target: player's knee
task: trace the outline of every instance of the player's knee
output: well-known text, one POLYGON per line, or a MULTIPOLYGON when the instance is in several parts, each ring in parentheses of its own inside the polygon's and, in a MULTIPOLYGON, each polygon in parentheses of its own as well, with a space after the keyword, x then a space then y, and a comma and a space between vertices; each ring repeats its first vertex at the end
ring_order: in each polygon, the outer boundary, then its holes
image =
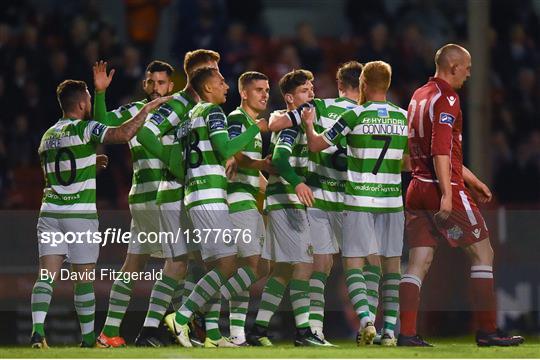
POLYGON ((258 279, 262 278, 270 274, 270 266, 269 261, 264 259, 260 259, 258 263, 256 268, 256 272, 255 272, 258 279))
POLYGON ((167 259, 169 260, 166 260, 165 265, 163 270, 164 274, 175 279, 179 279, 184 277, 187 272, 187 265, 186 261, 178 260, 175 261, 171 259, 167 259))
POLYGON ((235 273, 237 269, 237 265, 235 260, 237 256, 228 256, 230 257, 223 258, 218 260, 218 264, 217 266, 219 270, 224 277, 228 279, 229 278, 235 273))
POLYGON ((422 278, 426 275, 429 270, 433 260, 433 256, 431 255, 427 255, 429 256, 420 257, 416 257, 412 259, 410 261, 406 272, 414 274, 421 275, 422 278))
POLYGON ((123 265, 121 269, 121 272, 139 272, 143 270, 145 266, 147 261, 147 257, 146 256, 142 256, 138 254, 127 254, 127 256, 123 265))
POLYGON ((471 261, 472 265, 485 265, 492 266, 494 258, 494 251, 488 241, 487 244, 488 245, 475 248, 469 254, 471 261))

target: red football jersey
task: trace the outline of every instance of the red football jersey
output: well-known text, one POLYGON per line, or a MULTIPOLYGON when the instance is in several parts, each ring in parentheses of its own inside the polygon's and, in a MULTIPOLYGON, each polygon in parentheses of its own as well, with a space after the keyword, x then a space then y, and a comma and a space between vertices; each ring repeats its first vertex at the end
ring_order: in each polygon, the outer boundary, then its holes
POLYGON ((452 87, 444 80, 432 77, 426 84, 415 91, 408 108, 409 146, 413 176, 420 180, 432 182, 437 181, 433 163, 433 155, 449 155, 451 162, 451 183, 456 184, 463 184, 462 168, 463 164, 462 149, 462 115, 459 97, 452 87))

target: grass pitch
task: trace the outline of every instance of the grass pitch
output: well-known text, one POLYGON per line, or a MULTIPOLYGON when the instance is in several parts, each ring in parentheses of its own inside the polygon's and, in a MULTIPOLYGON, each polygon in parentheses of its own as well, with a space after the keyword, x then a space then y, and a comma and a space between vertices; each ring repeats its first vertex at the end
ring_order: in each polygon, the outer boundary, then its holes
POLYGON ((339 348, 295 348, 291 343, 279 343, 270 348, 254 347, 248 347, 229 349, 224 348, 218 349, 188 349, 172 346, 156 349, 130 347, 117 349, 82 349, 70 346, 53 346, 47 350, 39 350, 21 346, 13 347, 0 347, 0 358, 309 358, 313 359, 318 358, 540 358, 540 338, 527 337, 525 343, 518 347, 504 348, 480 348, 475 345, 472 338, 465 338, 450 338, 428 339, 436 346, 432 348, 385 348, 375 345, 367 347, 357 347, 353 341, 339 341, 335 343, 339 348))

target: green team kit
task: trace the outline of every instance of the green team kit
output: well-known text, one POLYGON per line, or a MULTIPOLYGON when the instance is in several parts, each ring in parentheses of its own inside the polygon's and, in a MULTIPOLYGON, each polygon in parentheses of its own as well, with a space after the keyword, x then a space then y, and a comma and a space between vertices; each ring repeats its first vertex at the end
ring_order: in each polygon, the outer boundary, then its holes
MULTIPOLYGON (((162 162, 146 150, 135 137, 129 141, 129 144, 133 169, 132 185, 128 197, 128 201, 132 218, 131 227, 131 240, 128 247, 128 253, 139 254, 150 254, 156 256, 163 256, 161 245, 138 241, 139 234, 147 234, 151 232, 159 233, 159 212, 156 203, 156 196, 162 173, 162 162)), ((124 105, 110 112, 106 112, 105 92, 95 92, 94 111, 96 120, 111 126, 119 126, 136 114, 141 107, 148 103, 146 99, 124 105)))
POLYGON ((388 102, 368 102, 344 113, 334 126, 324 132, 323 138, 330 144, 337 144, 345 137, 347 144, 347 176, 344 203, 345 216, 343 224, 343 233, 342 255, 348 257, 365 257, 373 253, 385 256, 400 256, 403 242, 402 232, 404 223, 401 182, 402 160, 407 148, 407 126, 406 111, 388 102))
MULTIPOLYGON (((45 186, 41 209, 37 226, 39 256, 58 255, 66 256, 67 261, 74 265, 81 264, 96 264, 99 253, 99 243, 95 243, 93 237, 82 239, 82 243, 78 243, 63 241, 57 245, 46 240, 46 233, 83 233, 93 234, 98 231, 98 224, 96 208, 96 146, 102 142, 109 127, 95 121, 85 121, 77 119, 61 119, 43 134, 38 151, 45 178, 45 186)), ((55 281, 53 274, 40 275, 33 288, 31 300, 32 320, 32 346, 46 347, 44 324, 51 300, 55 281)), ((95 299, 93 283, 76 282, 74 288, 74 301, 80 324, 83 343, 92 346, 95 342, 94 327, 95 299)))
MULTIPOLYGON (((252 169, 239 166, 235 178, 229 181, 227 191, 227 198, 231 220, 236 228, 249 230, 251 238, 251 242, 237 242, 239 257, 246 257, 261 254, 261 247, 264 240, 264 222, 257 206, 257 195, 259 191, 260 172, 256 169, 252 169)), ((230 113, 227 118, 229 137, 233 139, 245 132, 251 126, 256 122, 240 107, 230 113)), ((242 154, 254 160, 262 160, 262 138, 260 132, 246 146, 242 152, 242 154)))
POLYGON ((182 156, 182 146, 179 142, 179 138, 189 122, 189 112, 197 103, 184 91, 173 94, 173 99, 159 108, 152 114, 148 116, 147 121, 136 138, 146 147, 148 151, 161 160, 165 164, 161 176, 156 197, 156 202, 159 208, 160 218, 160 231, 176 235, 178 240, 170 243, 162 244, 164 253, 169 257, 174 257, 185 254, 190 251, 198 250, 196 245, 186 243, 184 235, 191 228, 183 205, 184 193, 183 175, 184 167, 182 156), (171 164, 171 156, 176 153, 177 161, 171 164))
MULTIPOLYGON (((367 103, 359 107, 347 98, 315 99, 310 103, 316 108, 315 131, 322 133, 331 146, 321 152, 308 152, 307 139, 301 126, 293 126, 273 135, 271 146, 273 157, 286 160, 286 169, 278 175, 270 175, 266 193, 266 210, 269 216, 268 235, 273 241, 264 242, 263 257, 280 262, 311 262, 313 253, 337 253, 336 241, 341 242, 344 255, 358 255, 358 244, 347 247, 358 236, 357 221, 348 226, 341 217, 341 213, 402 214, 401 189, 401 161, 407 145, 407 124, 405 111, 389 103, 367 103), (315 196, 314 208, 306 209, 295 194, 295 186, 302 182, 308 183, 315 196), (319 214, 336 214, 337 220, 319 214), (282 239, 289 239, 287 246, 283 246, 282 239), (339 231, 343 227, 343 240, 339 231)), ((259 191, 259 170, 240 168, 234 181, 227 181, 224 164, 227 158, 240 151, 252 159, 262 159, 262 140, 254 120, 239 107, 226 118, 220 106, 202 101, 197 104, 184 92, 178 92, 173 99, 150 115, 136 139, 130 141, 134 171, 129 203, 132 209, 153 209, 156 204, 176 218, 183 203, 189 211, 194 229, 230 229, 250 226, 264 237, 264 226, 257 208, 256 196, 259 191), (258 214, 248 222, 241 223, 242 214, 258 214), (223 217, 221 210, 229 215, 223 217)), ((41 217, 78 217, 96 220, 95 199, 95 145, 101 141, 108 125, 120 125, 135 114, 146 102, 142 101, 124 106, 112 112, 105 113, 104 94, 96 94, 96 117, 104 123, 62 120, 45 134, 40 150, 47 180, 41 217), (69 134, 70 147, 54 148, 58 141, 59 134, 69 134), (55 191, 55 186, 68 186, 71 192, 65 193, 55 191)), ((237 249, 221 242, 218 247, 208 244, 201 247, 203 258, 210 260, 237 253, 237 249)), ((180 221, 163 220, 163 215, 158 222, 152 224, 157 230, 181 226, 180 221)), ((390 220, 395 231, 399 230, 399 219, 390 220)), ((388 245, 388 255, 398 249, 388 245)))

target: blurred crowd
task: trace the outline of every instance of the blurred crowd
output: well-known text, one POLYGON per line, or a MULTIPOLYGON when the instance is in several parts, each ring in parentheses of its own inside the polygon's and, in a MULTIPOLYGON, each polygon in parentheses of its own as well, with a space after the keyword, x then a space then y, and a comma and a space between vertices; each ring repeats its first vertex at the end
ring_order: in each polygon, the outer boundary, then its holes
MULTIPOLYGON (((176 61, 174 65, 181 71, 181 60, 186 51, 198 48, 208 48, 220 51, 222 58, 220 67, 231 88, 225 110, 230 111, 240 103, 235 81, 245 70, 259 70, 271 78, 272 92, 269 109, 283 108, 277 85, 278 78, 292 69, 305 68, 314 72, 317 98, 336 97, 335 72, 340 64, 353 58, 359 61, 384 60, 394 66, 390 100, 406 108, 412 92, 434 73, 433 55, 436 49, 445 42, 467 43, 467 1, 387 0, 346 1, 342 18, 332 21, 347 21, 349 31, 338 37, 318 36, 316 24, 305 21, 297 22, 295 34, 289 37, 275 37, 264 20, 264 6, 270 1, 208 0, 124 0, 127 40, 121 42, 116 25, 105 22, 96 1, 51 2, 50 11, 37 11, 29 0, 5 0, 0 17, 0 196, 0 209, 37 209, 40 205, 42 177, 36 150, 43 132, 61 116, 55 97, 55 87, 65 78, 86 80, 92 93, 91 65, 98 59, 107 60, 117 71, 106 99, 110 109, 141 97, 140 83, 147 62, 151 60, 163 8, 173 12, 174 18, 169 33, 171 46, 170 53, 176 61)), ((493 185, 499 202, 506 204, 540 204, 540 114, 535 111, 535 104, 540 104, 540 2, 529 0, 493 0, 491 8, 491 102, 492 124, 492 152, 485 157, 493 162, 493 185)), ((103 148, 111 157, 109 169, 98 177, 98 196, 102 208, 126 208, 127 194, 131 180, 131 165, 126 145, 103 148)), ((466 88, 460 92, 466 121, 474 121, 466 117, 466 88)), ((178 76, 177 86, 182 85, 182 76, 178 76)))

